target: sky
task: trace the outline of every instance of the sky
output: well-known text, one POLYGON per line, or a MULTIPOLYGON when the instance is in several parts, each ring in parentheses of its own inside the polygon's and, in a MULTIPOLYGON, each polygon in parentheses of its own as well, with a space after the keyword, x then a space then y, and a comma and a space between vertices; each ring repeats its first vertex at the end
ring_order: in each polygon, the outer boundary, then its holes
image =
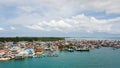
POLYGON ((24 36, 41 37, 120 37, 120 5, 119 7, 120 0, 0 0, 0 37, 14 37, 18 36, 22 37, 24 36))

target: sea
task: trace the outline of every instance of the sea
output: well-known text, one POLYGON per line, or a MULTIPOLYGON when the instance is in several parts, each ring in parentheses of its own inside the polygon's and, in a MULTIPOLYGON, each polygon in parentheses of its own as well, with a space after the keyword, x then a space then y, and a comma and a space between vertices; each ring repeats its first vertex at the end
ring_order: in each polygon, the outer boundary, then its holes
POLYGON ((4 61, 0 61, 0 68, 120 68, 120 49, 115 49, 111 47, 102 47, 102 48, 90 50, 89 52, 80 52, 76 51, 72 52, 63 51, 59 51, 55 52, 58 54, 58 57, 41 57, 27 58, 23 60, 14 60, 4 61))
POLYGON ((120 37, 66 37, 65 40, 71 39, 78 40, 120 40, 120 37))
POLYGON ((33 58, 27 58, 23 60, 14 60, 4 61, 0 61, 0 68, 120 68, 120 49, 114 49, 110 47, 102 47, 102 48, 91 50, 88 52, 80 52, 76 51, 72 52, 62 51, 58 51, 59 56, 57 57, 43 57, 35 58, 37 57, 33 58))

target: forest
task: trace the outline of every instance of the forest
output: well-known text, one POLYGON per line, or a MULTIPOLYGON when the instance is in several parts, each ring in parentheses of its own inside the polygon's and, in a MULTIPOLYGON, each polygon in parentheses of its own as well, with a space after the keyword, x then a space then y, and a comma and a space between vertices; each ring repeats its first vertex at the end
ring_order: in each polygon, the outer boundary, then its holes
POLYGON ((66 38, 62 37, 0 37, 0 42, 12 41, 16 42, 21 41, 32 41, 30 42, 35 41, 51 41, 64 40, 66 38))

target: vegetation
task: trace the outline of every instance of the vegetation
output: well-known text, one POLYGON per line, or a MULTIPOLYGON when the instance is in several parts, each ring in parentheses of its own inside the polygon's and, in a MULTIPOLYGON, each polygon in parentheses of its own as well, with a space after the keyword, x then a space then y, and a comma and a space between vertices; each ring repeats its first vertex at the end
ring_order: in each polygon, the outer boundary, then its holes
POLYGON ((62 50, 64 49, 64 45, 59 45, 59 49, 62 50))
POLYGON ((21 41, 51 41, 64 40, 64 38, 62 37, 0 37, 0 41, 3 42, 8 41, 12 41, 16 42, 21 41))

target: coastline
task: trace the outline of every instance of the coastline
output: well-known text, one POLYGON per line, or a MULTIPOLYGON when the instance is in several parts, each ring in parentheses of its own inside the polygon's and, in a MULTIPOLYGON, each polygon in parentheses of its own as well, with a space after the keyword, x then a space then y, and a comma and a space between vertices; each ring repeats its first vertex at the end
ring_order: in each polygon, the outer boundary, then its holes
MULTIPOLYGON (((51 53, 46 55, 47 56, 53 57, 56 56, 60 55, 58 54, 53 54, 54 52, 59 50, 71 52, 78 51, 84 52, 85 51, 89 51, 95 49, 97 49, 103 47, 112 47, 116 49, 119 49, 120 47, 120 41, 118 40, 101 40, 89 39, 85 39, 79 38, 81 39, 71 38, 50 38, 52 37, 46 38, 48 37, 44 38, 41 38, 42 39, 44 40, 39 40, 41 39, 39 38, 36 39, 35 37, 27 38, 26 37, 24 38, 4 38, 4 42, 1 41, 0 46, 0 59, 3 60, 18 59, 29 57, 34 57, 36 55, 41 55, 45 53, 47 51, 51 53), (17 42, 13 40, 16 40, 17 39, 17 42), (20 40, 22 39, 22 41, 20 40), (31 41, 28 41, 29 40, 31 41), (50 41, 47 41, 48 40, 50 41)), ((2 37, 1 39, 3 39, 2 37)))

